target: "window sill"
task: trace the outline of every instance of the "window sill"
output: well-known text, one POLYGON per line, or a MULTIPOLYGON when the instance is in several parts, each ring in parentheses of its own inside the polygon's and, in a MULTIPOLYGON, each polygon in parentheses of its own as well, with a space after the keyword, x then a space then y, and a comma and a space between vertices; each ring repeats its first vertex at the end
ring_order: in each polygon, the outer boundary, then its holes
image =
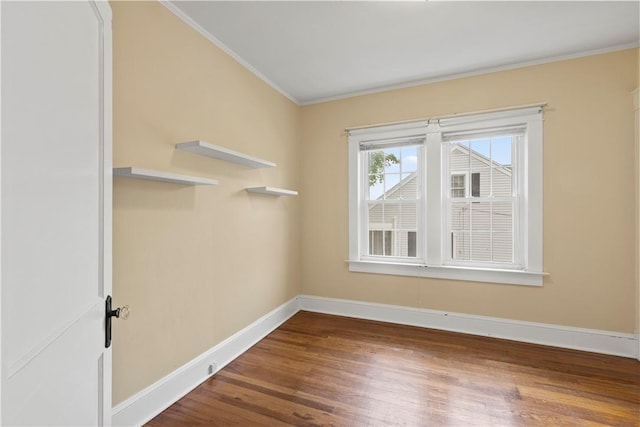
POLYGON ((353 260, 348 260, 349 266, 349 271, 354 272, 420 277, 455 280, 494 283, 533 286, 542 286, 544 277, 549 273, 537 272, 530 272, 519 270, 486 269, 448 266, 428 266, 422 265, 353 260))

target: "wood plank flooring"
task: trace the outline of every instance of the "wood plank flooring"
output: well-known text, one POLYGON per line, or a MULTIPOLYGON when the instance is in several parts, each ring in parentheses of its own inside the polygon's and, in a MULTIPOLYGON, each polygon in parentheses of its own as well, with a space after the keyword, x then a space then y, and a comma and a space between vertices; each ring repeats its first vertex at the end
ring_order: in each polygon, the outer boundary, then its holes
POLYGON ((640 362, 630 359, 427 329, 304 312, 299 312, 266 338, 147 424, 151 427, 208 425, 217 426, 495 426, 640 426, 640 362))

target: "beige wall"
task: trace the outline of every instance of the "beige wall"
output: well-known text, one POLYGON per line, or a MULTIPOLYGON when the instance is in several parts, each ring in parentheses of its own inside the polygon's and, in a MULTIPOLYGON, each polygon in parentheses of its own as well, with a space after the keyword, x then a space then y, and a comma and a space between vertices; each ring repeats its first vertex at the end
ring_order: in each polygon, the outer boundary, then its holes
POLYGON ((114 184, 114 298, 117 305, 129 304, 133 313, 128 322, 114 322, 114 404, 140 391, 299 293, 633 333, 636 326, 634 183, 634 110, 629 91, 638 86, 638 49, 421 86, 299 108, 273 90, 157 3, 112 2, 114 41, 114 166, 136 166, 220 179, 217 187, 192 187, 117 178, 114 184), (551 275, 540 288, 349 273, 345 261, 348 253, 347 170, 346 127, 406 120, 540 102, 550 102, 545 114, 544 267, 551 275), (201 139, 278 163, 275 169, 253 169, 173 150, 176 142, 201 139), (244 187, 266 185, 302 190, 300 198, 276 198, 246 194, 244 187))
POLYGON ((119 178, 114 181, 114 298, 116 305, 129 304, 132 312, 129 321, 115 321, 113 352, 113 395, 115 404, 136 393, 300 293, 299 199, 246 194, 244 187, 265 185, 299 189, 300 108, 266 85, 158 3, 113 2, 114 63, 114 166, 135 166, 219 179, 219 187, 193 187, 119 178), (175 142, 200 139, 278 163, 276 169, 254 169, 174 150, 175 142))
POLYGON ((366 301, 554 324, 631 333, 636 329, 635 274, 634 121, 632 100, 628 93, 638 85, 638 49, 541 65, 324 103, 303 108, 302 187, 302 292, 310 295, 366 301), (348 243, 347 138, 344 128, 529 104, 543 101, 549 102, 544 115, 544 270, 550 273, 542 288, 365 274, 347 272, 348 243))

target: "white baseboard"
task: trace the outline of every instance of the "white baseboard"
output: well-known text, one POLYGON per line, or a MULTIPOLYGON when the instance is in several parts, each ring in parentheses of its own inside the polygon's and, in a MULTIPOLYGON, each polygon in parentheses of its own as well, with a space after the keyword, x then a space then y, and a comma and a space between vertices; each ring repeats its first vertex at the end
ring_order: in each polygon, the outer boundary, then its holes
POLYGON ((140 426, 150 420, 250 348, 300 310, 394 323, 518 341, 640 359, 639 340, 638 335, 520 321, 391 305, 300 295, 267 314, 240 331, 145 389, 113 408, 112 421, 113 426, 140 426), (213 371, 209 370, 210 365, 214 365, 213 371))
POLYGON ((319 297, 304 295, 299 295, 299 309, 308 311, 422 327, 518 341, 633 358, 639 358, 638 335, 555 325, 439 311, 425 309, 319 297))
POLYGON ((117 426, 140 426, 147 422, 174 403, 243 353, 283 323, 298 311, 298 298, 296 297, 257 320, 248 326, 158 381, 125 401, 115 406, 112 411, 112 425, 117 426), (210 365, 215 367, 210 371, 210 365))

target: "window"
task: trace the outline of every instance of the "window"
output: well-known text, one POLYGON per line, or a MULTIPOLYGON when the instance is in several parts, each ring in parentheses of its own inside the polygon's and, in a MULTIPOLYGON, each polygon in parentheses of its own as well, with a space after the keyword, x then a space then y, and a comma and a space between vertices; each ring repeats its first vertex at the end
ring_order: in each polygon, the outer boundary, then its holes
POLYGON ((457 198, 466 196, 466 174, 451 174, 451 197, 457 198))
POLYGON ((497 112, 457 116, 432 120, 354 130, 349 132, 350 174, 350 270, 378 273, 492 282, 537 285, 542 285, 542 127, 541 106, 497 112))
MULTIPOLYGON (((467 173, 453 173, 451 176, 451 197, 467 197, 466 186, 467 173)), ((480 185, 480 173, 471 173, 471 197, 479 197, 480 185)))
POLYGON ((471 196, 474 197, 479 197, 480 195, 480 173, 472 173, 471 176, 472 180, 471 191, 471 196))

